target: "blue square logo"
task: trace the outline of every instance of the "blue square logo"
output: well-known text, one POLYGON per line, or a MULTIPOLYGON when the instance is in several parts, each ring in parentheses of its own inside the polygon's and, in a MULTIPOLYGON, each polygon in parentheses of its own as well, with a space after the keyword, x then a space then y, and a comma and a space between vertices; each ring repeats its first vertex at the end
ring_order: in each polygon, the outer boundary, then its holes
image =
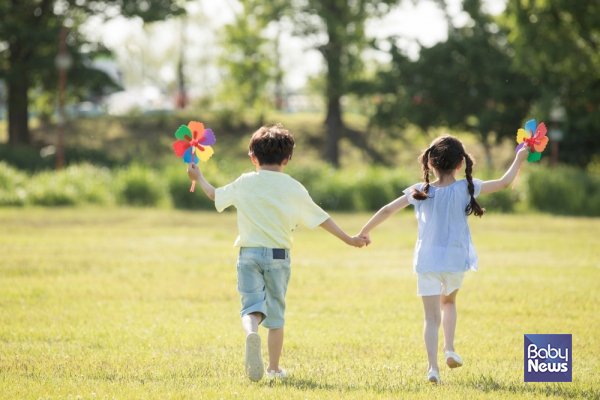
POLYGON ((572 382, 572 334, 526 334, 524 337, 524 382, 572 382))

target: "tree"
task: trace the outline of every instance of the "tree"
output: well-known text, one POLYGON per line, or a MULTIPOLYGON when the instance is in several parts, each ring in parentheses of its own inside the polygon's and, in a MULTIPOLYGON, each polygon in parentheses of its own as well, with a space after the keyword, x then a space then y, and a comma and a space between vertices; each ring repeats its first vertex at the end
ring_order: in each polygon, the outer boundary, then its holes
POLYGON ((413 123, 425 130, 435 126, 447 126, 454 129, 466 130, 477 134, 486 151, 488 165, 492 164, 489 147, 506 137, 513 137, 539 91, 527 75, 511 70, 510 50, 503 45, 506 32, 500 30, 491 17, 482 13, 480 7, 480 0, 465 0, 463 6, 473 20, 473 27, 450 28, 449 39, 430 48, 422 48, 418 61, 411 61, 393 43, 390 52, 392 59, 391 66, 378 74, 375 87, 365 89, 378 93, 380 100, 372 120, 372 124, 389 129, 413 123))
POLYGON ((335 166, 339 165, 339 157, 338 142, 341 137, 350 134, 350 139, 359 144, 377 161, 382 161, 381 156, 368 146, 366 141, 355 132, 348 130, 342 121, 341 98, 349 92, 352 81, 360 77, 363 65, 361 56, 368 42, 364 30, 366 20, 373 17, 379 17, 388 12, 390 6, 399 3, 399 0, 308 0, 293 2, 291 17, 295 23, 297 35, 316 38, 324 35, 327 39, 326 43, 322 43, 317 46, 324 58, 327 71, 324 91, 327 107, 327 113, 325 122, 327 126, 327 144, 326 159, 335 166))
MULTIPOLYGON (((515 52, 514 65, 544 86, 547 96, 557 100, 566 109, 566 119, 564 127, 567 134, 561 147, 560 157, 563 161, 584 166, 591 162, 600 152, 600 4, 596 1, 554 0, 509 0, 502 23, 510 32, 508 39, 515 52)), ((545 110, 547 116, 550 110, 548 106, 545 110)), ((553 101, 546 101, 550 106, 553 101)))
POLYGON ((93 1, 85 0, 0 0, 0 43, 4 44, 0 53, 0 77, 6 81, 8 96, 8 119, 9 143, 14 144, 29 144, 31 140, 28 125, 29 90, 38 84, 48 89, 56 85, 57 75, 54 60, 58 52, 58 40, 60 27, 64 24, 72 26, 68 41, 69 50, 74 59, 74 65, 69 74, 69 81, 78 88, 85 87, 97 88, 110 82, 106 75, 89 67, 89 59, 98 53, 107 52, 100 45, 88 43, 77 31, 77 26, 88 16, 97 15, 106 18, 115 15, 122 15, 126 17, 139 17, 148 22, 164 19, 185 12, 175 0, 154 1, 122 0, 93 1))
POLYGON ((266 91, 268 84, 277 77, 278 63, 276 47, 278 43, 265 37, 264 32, 270 22, 270 18, 276 11, 272 8, 263 8, 261 0, 239 0, 244 8, 237 14, 234 22, 225 26, 222 40, 223 52, 219 61, 225 69, 227 74, 224 80, 223 94, 236 116, 243 125, 243 112, 245 108, 253 108, 259 110, 259 123, 263 124, 266 91))

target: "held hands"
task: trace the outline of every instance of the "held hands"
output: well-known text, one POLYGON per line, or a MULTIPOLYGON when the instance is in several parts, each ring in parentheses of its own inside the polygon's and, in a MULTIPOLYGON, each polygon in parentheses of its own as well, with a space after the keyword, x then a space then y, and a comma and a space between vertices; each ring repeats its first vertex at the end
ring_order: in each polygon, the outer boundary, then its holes
POLYGON ((353 236, 355 237, 351 237, 347 243, 349 245, 354 247, 361 248, 365 246, 366 245, 370 244, 370 241, 358 236, 353 236))
POLYGON ((202 178, 202 174, 200 168, 196 165, 192 163, 189 163, 188 166, 187 173, 189 178, 193 181, 198 181, 202 178))

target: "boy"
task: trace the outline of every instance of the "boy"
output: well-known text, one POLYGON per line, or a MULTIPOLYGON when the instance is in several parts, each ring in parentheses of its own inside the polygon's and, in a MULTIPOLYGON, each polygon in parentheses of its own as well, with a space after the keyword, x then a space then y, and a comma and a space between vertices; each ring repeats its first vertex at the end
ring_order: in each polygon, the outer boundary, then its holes
POLYGON ((264 375, 264 366, 261 356, 261 341, 257 332, 259 323, 269 330, 268 339, 269 364, 267 370, 267 378, 284 378, 287 372, 278 365, 283 345, 284 331, 285 296, 290 275, 290 250, 293 243, 292 234, 300 221, 309 228, 320 226, 349 245, 361 248, 368 242, 363 238, 349 236, 335 224, 328 214, 315 204, 306 190, 301 184, 282 171, 290 161, 295 144, 293 136, 280 124, 262 126, 251 137, 249 145, 249 155, 256 168, 256 172, 244 174, 231 184, 216 189, 205 180, 198 166, 190 164, 187 171, 190 179, 198 182, 207 196, 214 201, 218 213, 233 204, 237 209, 239 235, 234 245, 240 249, 237 265, 238 289, 241 296, 242 309, 240 313, 246 338, 245 370, 251 381, 259 381, 264 375))

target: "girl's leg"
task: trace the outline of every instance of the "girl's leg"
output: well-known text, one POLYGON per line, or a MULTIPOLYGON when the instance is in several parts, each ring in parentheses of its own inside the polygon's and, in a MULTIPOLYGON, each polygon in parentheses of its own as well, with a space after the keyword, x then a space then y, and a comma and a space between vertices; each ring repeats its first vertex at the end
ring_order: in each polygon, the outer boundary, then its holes
POLYGON ((280 327, 282 328, 269 329, 268 342, 269 364, 267 368, 267 372, 272 371, 279 372, 279 362, 282 350, 284 337, 284 328, 280 327))
POLYGON ((258 324, 262 321, 263 315, 261 312, 252 312, 254 313, 247 314, 242 317, 242 327, 247 337, 250 333, 254 333, 258 332, 258 324))
POLYGON ((455 303, 458 289, 447 296, 442 294, 440 299, 440 303, 442 312, 442 325, 444 333, 444 352, 450 351, 454 352, 454 340, 457 317, 456 305, 455 303))
POLYGON ((439 372, 439 367, 437 362, 438 340, 438 333, 441 320, 440 307, 440 295, 436 295, 432 296, 422 296, 422 300, 424 308, 424 333, 423 335, 426 347, 429 365, 429 371, 434 370, 439 372))

